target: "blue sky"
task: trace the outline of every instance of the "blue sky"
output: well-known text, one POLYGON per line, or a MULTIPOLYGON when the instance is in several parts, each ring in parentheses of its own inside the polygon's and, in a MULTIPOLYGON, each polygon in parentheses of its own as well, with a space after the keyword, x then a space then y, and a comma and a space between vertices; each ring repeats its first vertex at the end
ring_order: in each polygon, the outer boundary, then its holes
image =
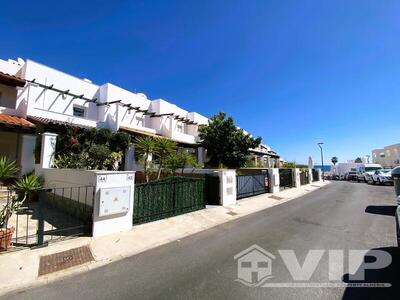
POLYGON ((233 116, 238 125, 259 136, 287 159, 305 163, 311 154, 319 163, 319 151, 316 142, 324 141, 326 158, 336 155, 342 161, 367 154, 374 148, 400 142, 400 34, 400 1, 339 1, 270 1, 266 0, 252 1, 154 1, 110 1, 91 3, 87 1, 18 1, 18 8, 11 2, 3 2, 0 14, 0 58, 29 58, 80 77, 86 77, 99 84, 110 82, 130 90, 145 93, 151 98, 164 98, 190 111, 196 111, 207 116, 223 111, 233 116))

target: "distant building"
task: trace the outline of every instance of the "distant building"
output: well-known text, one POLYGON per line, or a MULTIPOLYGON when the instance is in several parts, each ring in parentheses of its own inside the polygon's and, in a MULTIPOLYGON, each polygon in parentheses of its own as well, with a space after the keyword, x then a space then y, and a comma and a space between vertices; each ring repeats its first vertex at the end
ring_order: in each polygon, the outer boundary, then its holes
POLYGON ((257 167, 279 167, 280 165, 280 158, 279 154, 272 150, 271 147, 265 144, 260 144, 257 148, 253 149, 249 149, 252 154, 252 158, 254 162, 257 167))
POLYGON ((392 168, 400 165, 400 144, 392 144, 394 145, 390 145, 383 148, 372 150, 372 159, 373 163, 379 164, 383 166, 388 168, 392 168))
POLYGON ((321 169, 321 170, 323 169, 324 172, 331 172, 331 166, 329 165, 324 165, 323 168, 322 167, 322 165, 314 165, 314 169, 321 169))

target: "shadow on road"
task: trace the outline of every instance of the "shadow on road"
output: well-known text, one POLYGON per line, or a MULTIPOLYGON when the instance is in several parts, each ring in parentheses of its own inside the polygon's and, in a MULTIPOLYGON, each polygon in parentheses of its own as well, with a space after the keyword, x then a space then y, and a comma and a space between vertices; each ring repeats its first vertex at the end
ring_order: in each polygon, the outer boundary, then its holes
MULTIPOLYGON (((376 248, 371 250, 382 250, 388 252, 392 257, 392 262, 387 268, 379 269, 365 270, 365 281, 353 281, 349 280, 349 274, 345 274, 343 277, 343 282, 348 283, 390 283, 392 287, 347 287, 343 295, 343 300, 352 299, 398 299, 400 290, 400 276, 398 276, 400 268, 400 263, 399 248, 395 247, 385 247, 381 248, 376 248)), ((367 254, 364 257, 365 262, 374 262, 374 257, 367 254)), ((364 270, 360 269, 356 273, 362 272, 364 270)))
POLYGON ((369 205, 371 206, 367 206, 365 210, 366 213, 384 215, 391 216, 395 216, 397 206, 393 205, 380 205, 374 206, 376 205, 369 205))

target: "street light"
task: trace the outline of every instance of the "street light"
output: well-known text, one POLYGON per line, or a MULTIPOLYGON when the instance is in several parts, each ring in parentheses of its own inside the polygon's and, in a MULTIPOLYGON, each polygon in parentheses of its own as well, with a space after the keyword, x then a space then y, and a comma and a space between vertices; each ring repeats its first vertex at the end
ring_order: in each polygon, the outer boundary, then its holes
POLYGON ((322 178, 324 182, 324 170, 323 155, 323 150, 321 145, 325 144, 322 142, 316 144, 319 146, 321 152, 321 156, 322 170, 322 178))

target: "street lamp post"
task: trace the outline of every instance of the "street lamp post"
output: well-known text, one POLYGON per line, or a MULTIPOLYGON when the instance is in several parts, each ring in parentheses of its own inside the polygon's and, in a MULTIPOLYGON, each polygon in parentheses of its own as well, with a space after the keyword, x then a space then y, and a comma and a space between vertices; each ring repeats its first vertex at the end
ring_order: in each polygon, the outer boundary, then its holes
POLYGON ((321 152, 321 156, 322 170, 322 178, 324 182, 324 167, 323 156, 323 152, 322 145, 325 144, 321 142, 317 144, 319 147, 321 152))

